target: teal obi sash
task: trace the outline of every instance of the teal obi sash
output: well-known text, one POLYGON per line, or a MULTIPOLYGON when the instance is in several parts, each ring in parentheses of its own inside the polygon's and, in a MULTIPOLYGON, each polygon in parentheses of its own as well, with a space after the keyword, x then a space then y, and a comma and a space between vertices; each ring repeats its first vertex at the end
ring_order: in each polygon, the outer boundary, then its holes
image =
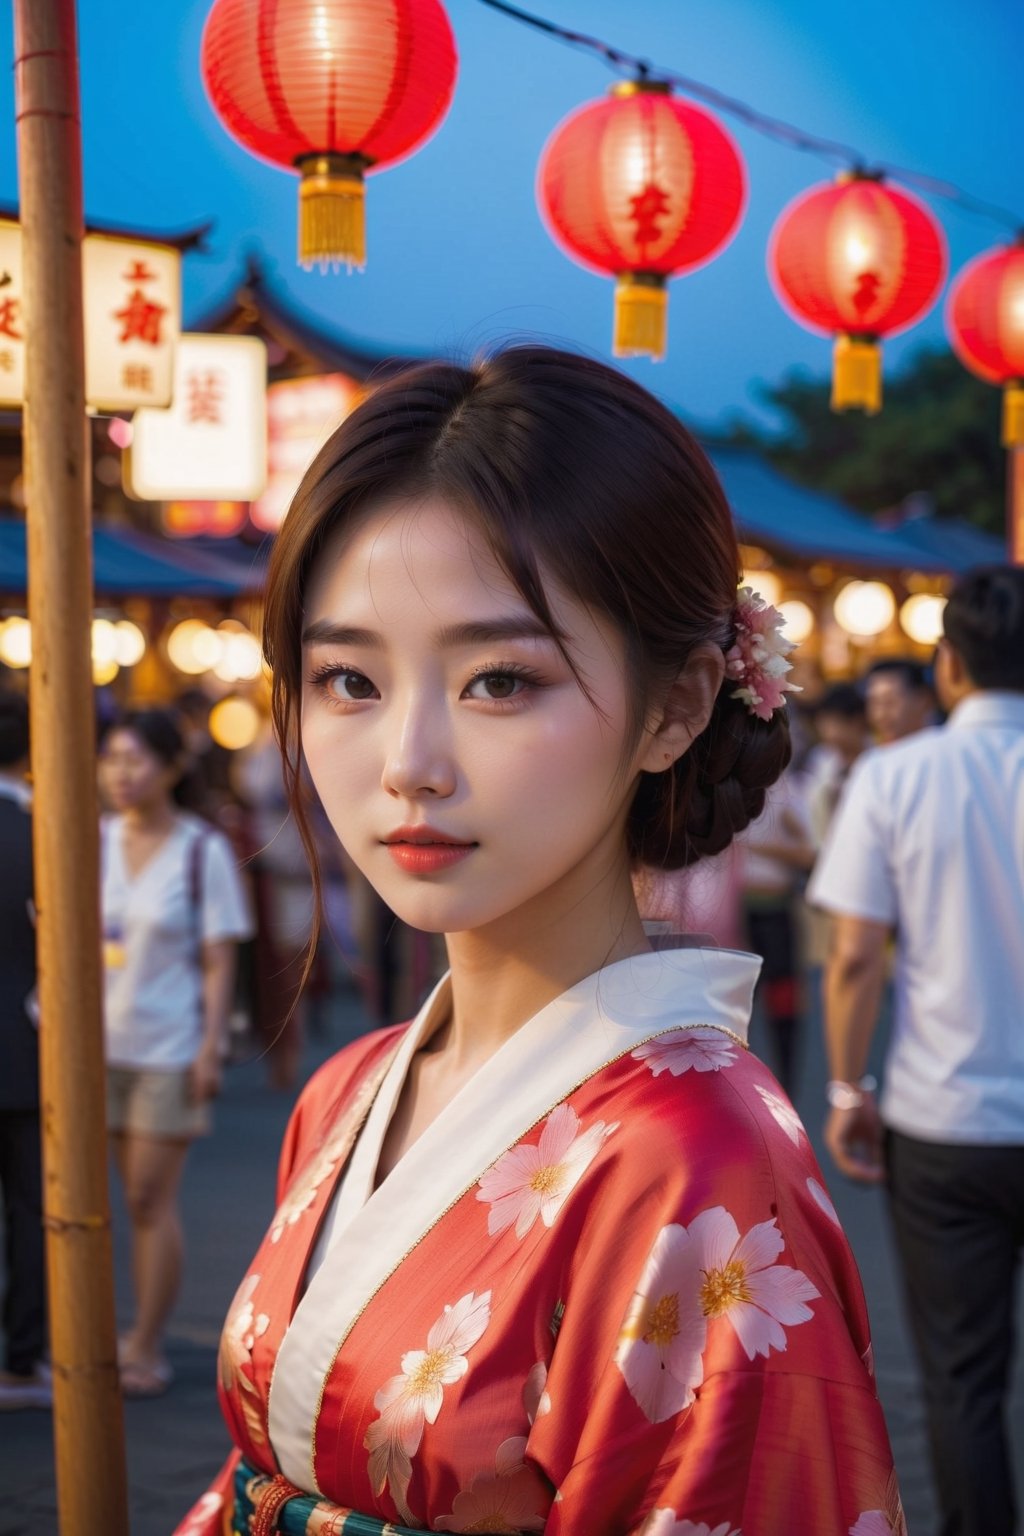
POLYGON ((235 1497, 232 1527, 235 1536, 249 1536, 252 1529, 278 1533, 282 1536, 340 1536, 424 1536, 423 1532, 385 1522, 379 1519, 335 1506, 318 1496, 296 1493, 288 1498, 287 1490, 278 1488, 279 1481, 253 1468, 243 1460, 235 1471, 235 1497), (269 1524, 249 1523, 254 1515, 259 1523, 261 1502, 270 1495, 275 1509, 269 1524))

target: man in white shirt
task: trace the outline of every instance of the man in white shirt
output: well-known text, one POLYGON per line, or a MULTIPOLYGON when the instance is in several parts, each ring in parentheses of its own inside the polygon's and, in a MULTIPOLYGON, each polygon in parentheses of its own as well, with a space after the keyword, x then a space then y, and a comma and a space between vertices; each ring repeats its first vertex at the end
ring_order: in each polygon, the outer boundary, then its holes
POLYGON ((1017 1509, 1003 1413, 1012 1348, 1016 1280, 1024 1238, 1024 568, 990 567, 965 576, 949 599, 936 664, 936 686, 950 722, 865 755, 852 775, 810 886, 808 899, 836 915, 824 1000, 831 1071, 826 1142, 840 1170, 870 1183, 885 1180, 924 1383, 934 1469, 942 1511, 941 1536, 1014 1536, 1017 1509), (894 1019, 880 1116, 863 1074, 886 975, 888 940, 896 932, 894 1019))

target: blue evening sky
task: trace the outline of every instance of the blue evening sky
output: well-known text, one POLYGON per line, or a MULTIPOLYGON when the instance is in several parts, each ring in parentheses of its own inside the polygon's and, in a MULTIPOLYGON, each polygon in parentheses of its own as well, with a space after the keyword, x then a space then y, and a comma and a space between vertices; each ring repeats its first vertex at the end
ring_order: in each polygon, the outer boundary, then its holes
MULTIPOLYGON (((205 99, 197 62, 208 0, 81 0, 79 12, 87 215, 159 231, 215 219, 211 253, 185 259, 186 322, 192 322, 233 287, 246 251, 257 248, 290 298, 370 348, 467 353, 510 336, 542 338, 608 355, 613 285, 578 268, 554 247, 541 224, 534 199, 535 166, 549 132, 575 106, 604 92, 613 77, 600 60, 555 43, 471 0, 445 0, 460 50, 460 71, 453 108, 434 139, 406 163, 370 178, 368 193, 369 268, 361 276, 305 274, 294 264, 296 179, 252 158, 222 130, 205 99)), ((820 134, 857 145, 866 155, 958 182, 977 195, 1024 212, 1024 174, 1017 146, 1024 39, 1024 9, 1009 0, 587 0, 544 0, 533 8, 570 28, 590 32, 820 134)), ((720 425, 735 411, 756 409, 755 382, 775 380, 796 366, 825 373, 830 343, 800 328, 780 308, 768 284, 763 257, 772 222, 790 197, 831 173, 822 161, 777 145, 726 118, 747 162, 750 186, 747 214, 730 247, 706 268, 671 283, 670 350, 665 363, 630 362, 627 369, 698 423, 720 425)), ((952 271, 1005 237, 999 227, 944 202, 933 202, 949 240, 952 271)), ((0 70, 0 201, 17 196, 12 72, 0 70)), ((918 326, 885 348, 890 370, 921 340, 942 340, 941 304, 918 326)), ((4 63, 14 57, 9 8, 5 6, 4 63)))

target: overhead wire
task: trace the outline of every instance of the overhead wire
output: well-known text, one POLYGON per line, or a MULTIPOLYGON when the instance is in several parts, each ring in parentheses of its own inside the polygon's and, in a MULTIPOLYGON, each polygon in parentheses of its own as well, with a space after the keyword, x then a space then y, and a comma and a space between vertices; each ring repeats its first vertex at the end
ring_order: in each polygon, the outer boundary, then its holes
POLYGON ((1015 239, 1024 236, 1024 217, 1000 205, 978 197, 951 182, 920 172, 873 159, 853 146, 817 135, 790 123, 764 113, 745 102, 704 83, 662 67, 596 37, 566 28, 506 0, 479 0, 483 5, 562 43, 594 54, 616 71, 632 73, 636 78, 671 85, 735 118, 757 132, 798 151, 813 154, 830 163, 844 165, 863 175, 891 176, 929 195, 949 202, 1010 229, 1015 239))

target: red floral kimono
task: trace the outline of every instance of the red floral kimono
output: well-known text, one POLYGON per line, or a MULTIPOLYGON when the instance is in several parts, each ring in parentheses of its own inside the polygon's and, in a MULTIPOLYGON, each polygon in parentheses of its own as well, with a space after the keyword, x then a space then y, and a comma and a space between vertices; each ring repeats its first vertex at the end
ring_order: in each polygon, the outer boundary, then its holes
MULTIPOLYGON (((772 1077, 744 1045, 757 960, 737 952, 683 948, 621 961, 582 981, 531 1018, 484 1066, 374 1192, 379 1150, 413 1054, 445 1018, 449 994, 444 980, 411 1026, 374 1033, 343 1050, 308 1083, 291 1120, 282 1155, 278 1210, 227 1317, 220 1355, 221 1400, 232 1438, 249 1468, 278 1478, 278 1496, 303 1490, 306 1536, 345 1530, 344 1510, 431 1532, 542 1532, 552 1536, 872 1536, 905 1531, 872 1366, 867 1317, 857 1271, 799 1119, 772 1077)), ((232 1462, 179 1528, 177 1536, 214 1536, 233 1529, 232 1462)))

